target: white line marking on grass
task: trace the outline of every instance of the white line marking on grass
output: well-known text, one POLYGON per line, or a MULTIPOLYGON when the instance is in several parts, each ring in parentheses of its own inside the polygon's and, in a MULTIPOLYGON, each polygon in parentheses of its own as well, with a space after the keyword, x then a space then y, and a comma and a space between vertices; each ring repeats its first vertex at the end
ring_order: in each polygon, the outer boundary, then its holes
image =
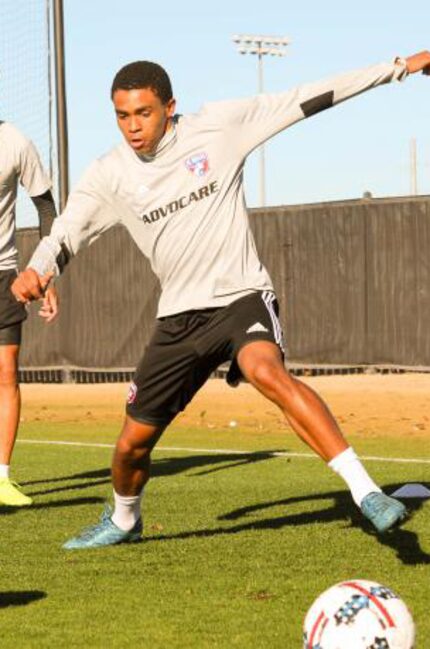
MULTIPOLYGON (((265 454, 274 457, 291 457, 315 459, 319 459, 318 456, 312 453, 288 452, 250 451, 246 451, 234 449, 218 449, 185 447, 173 447, 159 446, 154 448, 154 451, 162 452, 205 453, 215 455, 229 454, 234 455, 261 455, 265 454)), ((77 442, 53 440, 40 440, 18 439, 19 443, 52 445, 81 447, 98 448, 114 448, 115 444, 77 442)), ((362 460, 369 461, 399 463, 430 464, 430 459, 412 458, 394 458, 374 456, 360 456, 362 460)))
POLYGON ((23 439, 19 439, 16 441, 20 443, 37 444, 53 445, 68 446, 87 447, 96 448, 114 448, 114 444, 100 443, 94 443, 76 442, 53 440, 35 440, 23 439))

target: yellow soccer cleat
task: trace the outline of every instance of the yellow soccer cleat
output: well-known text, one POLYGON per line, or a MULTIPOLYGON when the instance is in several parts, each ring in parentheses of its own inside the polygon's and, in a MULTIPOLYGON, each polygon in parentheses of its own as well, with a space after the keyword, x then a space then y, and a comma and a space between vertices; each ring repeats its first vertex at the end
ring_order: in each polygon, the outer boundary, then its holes
POLYGON ((7 478, 0 478, 0 506, 20 507, 32 505, 32 499, 21 492, 18 484, 7 478))

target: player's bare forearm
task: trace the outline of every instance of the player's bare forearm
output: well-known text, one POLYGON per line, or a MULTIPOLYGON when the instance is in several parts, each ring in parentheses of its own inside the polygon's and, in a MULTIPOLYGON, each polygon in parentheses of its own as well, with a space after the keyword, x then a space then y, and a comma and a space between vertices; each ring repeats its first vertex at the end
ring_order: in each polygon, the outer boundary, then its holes
POLYGON ((28 268, 21 272, 11 286, 11 290, 16 299, 20 302, 25 303, 40 299, 44 297, 46 289, 53 276, 52 272, 48 273, 42 277, 32 268, 28 268))
POLYGON ((430 75, 430 51, 426 50, 410 56, 406 58, 407 71, 411 74, 418 72, 421 72, 426 75, 430 75))

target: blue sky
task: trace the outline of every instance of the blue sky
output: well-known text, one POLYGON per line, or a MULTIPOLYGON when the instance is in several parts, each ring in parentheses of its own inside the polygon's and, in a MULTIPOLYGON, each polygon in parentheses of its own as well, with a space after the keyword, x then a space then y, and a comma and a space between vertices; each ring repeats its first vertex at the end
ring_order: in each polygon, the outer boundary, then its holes
MULTIPOLYGON (((205 101, 253 95, 257 87, 257 62, 255 57, 238 55, 230 38, 237 33, 258 33, 288 36, 292 40, 286 57, 264 59, 265 91, 277 92, 305 82, 325 78, 338 73, 430 48, 430 6, 423 0, 418 0, 409 7, 407 3, 383 0, 362 0, 356 3, 334 0, 301 3, 276 0, 261 2, 238 0, 159 2, 96 0, 64 0, 71 186, 75 183, 89 162, 120 141, 109 97, 109 88, 115 72, 125 63, 138 59, 154 60, 165 66, 171 76, 179 112, 196 112, 205 101)), ((416 75, 405 82, 376 89, 298 125, 272 139, 266 148, 267 204, 274 205, 315 202, 359 197, 368 189, 376 196, 404 195, 410 192, 409 151, 411 137, 418 139, 419 193, 430 193, 430 130, 429 126, 430 78, 416 75)), ((245 178, 248 205, 258 205, 258 162, 254 153, 247 162, 245 178)))
MULTIPOLYGON (((257 3, 241 0, 224 0, 208 3, 195 1, 147 3, 135 0, 120 3, 109 0, 64 0, 69 116, 71 180, 73 185, 89 161, 120 141, 109 98, 109 88, 113 75, 124 64, 137 58, 158 61, 169 71, 178 103, 178 112, 196 112, 204 101, 252 95, 257 89, 257 62, 254 56, 242 56, 236 52, 230 36, 237 33, 256 33, 284 35, 292 39, 285 58, 266 57, 264 64, 265 91, 277 92, 301 83, 328 77, 336 73, 390 59, 396 54, 407 55, 430 47, 430 5, 419 0, 408 9, 404 2, 362 0, 358 3, 333 0, 302 3, 273 0, 257 3)), ((358 197, 367 189, 376 196, 408 194, 410 190, 409 151, 411 137, 417 138, 420 193, 430 193, 430 79, 419 75, 403 83, 379 88, 294 127, 270 141, 266 149, 267 201, 269 205, 313 202, 358 197)), ((255 154, 248 160, 246 171, 247 200, 250 206, 258 205, 258 164, 255 154)))

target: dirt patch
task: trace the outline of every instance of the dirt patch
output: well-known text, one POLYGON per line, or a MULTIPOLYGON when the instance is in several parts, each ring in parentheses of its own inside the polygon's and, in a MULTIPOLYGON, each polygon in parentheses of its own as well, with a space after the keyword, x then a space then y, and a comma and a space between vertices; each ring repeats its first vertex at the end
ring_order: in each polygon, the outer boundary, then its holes
MULTIPOLYGON (((398 375, 350 375, 304 378, 304 382, 317 391, 328 404, 343 429, 347 432, 374 434, 407 435, 416 438, 430 438, 430 375, 409 373, 398 375)), ((23 420, 28 421, 79 421, 82 417, 118 421, 122 420, 128 385, 122 384, 72 385, 26 384, 22 386, 23 404, 23 420)), ((285 424, 277 408, 266 400, 249 385, 243 384, 233 390, 222 379, 214 379, 207 382, 188 407, 177 419, 177 424, 186 426, 204 424, 210 427, 226 426, 253 429, 284 429, 285 424)))

